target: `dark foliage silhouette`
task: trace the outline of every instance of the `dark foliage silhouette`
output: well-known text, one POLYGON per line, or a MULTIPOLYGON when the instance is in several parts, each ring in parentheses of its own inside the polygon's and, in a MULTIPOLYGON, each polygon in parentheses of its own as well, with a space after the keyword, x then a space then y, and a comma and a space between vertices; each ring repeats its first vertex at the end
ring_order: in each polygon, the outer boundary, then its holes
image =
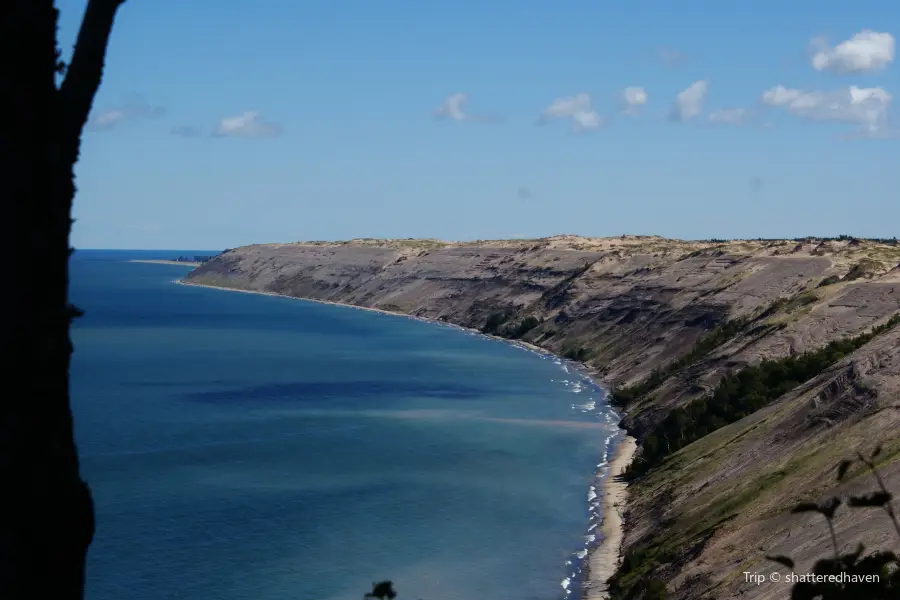
MULTIPOLYGON (((866 554, 864 545, 859 543, 854 551, 840 555, 834 524, 835 514, 844 502, 837 496, 823 503, 802 503, 793 508, 793 513, 818 513, 826 520, 830 533, 832 556, 818 560, 812 569, 813 581, 798 581, 791 589, 791 600, 887 600, 900 598, 900 556, 890 551, 880 551, 866 554)), ((893 495, 888 491, 876 465, 876 460, 882 450, 879 446, 868 456, 858 452, 856 459, 842 461, 838 466, 837 480, 841 481, 855 464, 860 463, 871 472, 879 489, 866 495, 849 497, 846 501, 848 508, 881 508, 892 523, 900 541, 900 525, 893 504, 893 495)), ((768 556, 767 558, 793 570, 796 562, 788 556, 768 556)))
POLYGON ((397 594, 393 586, 393 582, 388 580, 377 583, 373 583, 372 591, 364 595, 364 599, 375 598, 379 600, 393 600, 397 595, 397 594))
MULTIPOLYGON (((900 541, 900 525, 893 503, 893 496, 888 490, 877 468, 876 461, 881 452, 880 447, 867 456, 859 453, 855 459, 842 461, 837 468, 837 481, 843 480, 853 467, 861 465, 872 474, 877 484, 877 490, 860 496, 852 496, 844 500, 834 497, 823 503, 801 503, 791 510, 792 514, 816 513, 825 518, 828 526, 829 538, 824 547, 831 555, 818 560, 809 572, 797 572, 795 562, 790 556, 772 555, 764 557, 790 570, 801 579, 790 587, 790 599, 796 600, 900 600, 900 556, 890 551, 865 552, 865 547, 859 543, 852 552, 840 554, 834 523, 835 515, 846 505, 847 509, 879 508, 886 514, 900 541)), ((672 541, 663 535, 625 553, 622 564, 608 582, 611 600, 664 600, 668 595, 665 581, 654 576, 654 573, 666 573, 666 566, 679 560, 685 552, 684 548, 670 545, 672 541)), ((712 534, 716 530, 717 524, 711 524, 706 533, 712 534)))
POLYGON ((75 191, 73 169, 79 155, 81 134, 101 80, 106 48, 116 12, 124 0, 89 0, 69 65, 62 64, 56 42, 58 12, 52 0, 6 0, 0 4, 0 42, 6 61, 0 80, 0 107, 10 117, 0 133, 0 143, 7 250, 30 260, 14 261, 6 278, 16 286, 1 295, 7 321, 2 339, 6 382, 17 382, 19 390, 9 383, 0 405, 0 477, 3 481, 4 499, 0 527, 0 599, 34 598, 77 599, 83 598, 85 557, 94 532, 93 505, 89 489, 80 476, 68 396, 71 322, 80 312, 67 301, 70 218, 75 191))

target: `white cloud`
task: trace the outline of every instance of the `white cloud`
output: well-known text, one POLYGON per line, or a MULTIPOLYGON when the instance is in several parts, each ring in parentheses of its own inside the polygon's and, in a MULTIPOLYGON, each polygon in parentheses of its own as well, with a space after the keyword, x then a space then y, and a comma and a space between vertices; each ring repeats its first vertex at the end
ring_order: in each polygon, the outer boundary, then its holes
POLYGON ((619 103, 620 110, 626 114, 634 115, 639 111, 640 107, 644 106, 648 99, 648 95, 644 89, 640 87, 627 87, 620 94, 619 103))
POLYGON ((895 38, 889 33, 882 33, 870 30, 863 30, 832 48, 828 47, 821 38, 815 38, 811 43, 811 65, 818 71, 831 71, 837 73, 856 73, 880 70, 893 61, 895 54, 895 38))
POLYGON ((883 133, 887 125, 888 112, 893 96, 881 87, 866 88, 850 87, 828 92, 793 89, 779 85, 763 93, 761 102, 770 106, 783 108, 795 116, 811 120, 849 123, 858 125, 861 133, 871 135, 883 133))
POLYGON ((127 114, 121 109, 107 109, 92 117, 89 122, 89 126, 96 130, 106 130, 114 128, 118 124, 125 120, 127 114))
POLYGON ((155 106, 150 106, 144 98, 138 95, 131 95, 121 106, 105 109, 91 116, 87 124, 88 129, 94 131, 108 131, 129 120, 146 117, 157 117, 163 115, 165 111, 163 107, 155 106))
POLYGON ((460 93, 455 93, 446 98, 442 104, 435 112, 435 116, 442 118, 448 118, 453 120, 462 121, 467 119, 467 116, 463 110, 463 105, 467 102, 468 98, 466 94, 460 93))
POLYGON ((674 121, 684 122, 699 115, 702 109, 708 93, 708 83, 705 79, 695 82, 677 95, 675 102, 670 112, 670 119, 674 121))
POLYGON ((603 125, 604 119, 593 109, 590 96, 586 93, 581 93, 574 96, 556 99, 543 111, 538 120, 538 124, 545 124, 553 120, 571 120, 573 131, 580 132, 597 128, 603 125))
POLYGON ((575 124, 574 127, 576 131, 580 131, 584 130, 597 128, 604 124, 604 120, 600 115, 590 109, 589 111, 579 111, 572 115, 572 118, 575 124))
POLYGON ((762 102, 770 106, 780 107, 789 105, 805 93, 800 90, 787 88, 782 85, 778 85, 764 92, 761 98, 762 102))
POLYGON ((283 130, 281 124, 264 122, 261 117, 259 111, 246 111, 240 115, 222 118, 219 123, 213 134, 214 136, 221 137, 231 136, 234 137, 271 137, 280 135, 283 130))
POLYGON ((729 108, 713 111, 709 116, 709 121, 713 123, 726 124, 742 124, 748 116, 748 110, 743 108, 729 108))
POLYGON ((436 118, 460 121, 495 122, 500 120, 499 115, 482 115, 470 114, 464 109, 464 105, 468 102, 468 95, 463 93, 454 93, 447 97, 441 105, 433 113, 436 118))

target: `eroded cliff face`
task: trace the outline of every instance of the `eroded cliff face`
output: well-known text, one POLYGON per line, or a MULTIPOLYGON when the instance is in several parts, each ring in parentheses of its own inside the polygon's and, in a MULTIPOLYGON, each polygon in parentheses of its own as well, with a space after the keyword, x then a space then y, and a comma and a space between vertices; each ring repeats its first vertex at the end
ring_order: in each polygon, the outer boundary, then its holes
MULTIPOLYGON (((227 251, 188 274, 189 282, 331 301, 400 312, 500 332, 585 361, 600 381, 615 387, 634 385, 657 373, 660 383, 626 408, 625 425, 640 439, 671 411, 709 392, 724 375, 761 362, 817 349, 834 340, 861 334, 900 311, 900 245, 857 240, 823 241, 683 242, 648 236, 601 239, 561 236, 548 239, 449 243, 427 240, 358 240, 342 243, 306 243, 250 246, 227 251), (715 345, 708 344, 711 330, 721 334, 715 345)), ((834 492, 834 466, 848 454, 883 443, 882 460, 888 485, 900 491, 900 435, 900 332, 893 328, 766 407, 685 447, 630 486, 625 549, 641 547, 654 537, 667 539, 666 559, 650 566, 647 575, 666 581, 673 598, 783 598, 785 587, 747 584, 741 572, 772 570, 764 554, 792 554, 801 572, 828 548, 825 524, 786 514, 795 502, 820 499, 834 492)), ((870 548, 898 545, 886 516, 871 509, 838 514, 838 537, 851 548, 860 540, 870 548)), ((858 472, 839 490, 871 488, 870 479, 858 472)))

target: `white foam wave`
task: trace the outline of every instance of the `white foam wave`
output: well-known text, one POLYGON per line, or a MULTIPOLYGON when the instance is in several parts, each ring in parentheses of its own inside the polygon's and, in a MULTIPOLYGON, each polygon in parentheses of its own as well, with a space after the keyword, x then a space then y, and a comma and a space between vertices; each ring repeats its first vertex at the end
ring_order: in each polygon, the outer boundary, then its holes
POLYGON ((571 404, 571 409, 584 413, 596 415, 596 422, 602 422, 608 434, 603 437, 602 454, 597 464, 593 482, 589 486, 587 501, 589 518, 583 547, 572 554, 566 562, 568 576, 562 582, 567 600, 571 598, 572 588, 579 587, 586 560, 592 548, 596 546, 599 536, 599 527, 604 518, 603 496, 602 485, 609 473, 609 461, 611 454, 611 445, 621 432, 618 428, 619 417, 609 404, 607 392, 595 383, 579 365, 551 355, 547 355, 567 376, 567 378, 550 380, 554 383, 560 383, 570 393, 581 394, 580 402, 571 404))

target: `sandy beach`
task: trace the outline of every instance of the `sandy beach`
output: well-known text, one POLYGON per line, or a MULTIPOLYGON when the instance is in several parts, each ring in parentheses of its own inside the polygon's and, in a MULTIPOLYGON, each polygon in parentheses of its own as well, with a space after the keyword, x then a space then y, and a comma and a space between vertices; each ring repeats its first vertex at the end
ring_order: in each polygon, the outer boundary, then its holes
POLYGON ((606 581, 614 574, 622 559, 621 553, 624 536, 623 514, 627 495, 627 483, 621 480, 620 476, 631 462, 637 448, 636 438, 626 435, 617 446, 615 454, 610 464, 610 469, 603 486, 603 521, 601 526, 602 540, 588 555, 586 569, 585 600, 604 600, 608 598, 606 581))
MULTIPOLYGON (((619 477, 631 462, 637 448, 637 441, 632 437, 625 434, 617 445, 609 466, 609 472, 603 483, 603 520, 600 528, 602 539, 598 545, 590 550, 586 558, 584 592, 584 600, 604 600, 608 598, 606 581, 614 574, 622 559, 621 548, 624 537, 623 513, 627 494, 627 483, 619 477)), ((478 330, 464 327, 442 321, 374 308, 309 298, 302 298, 269 292, 224 287, 176 280, 177 284, 291 299, 352 308, 452 327, 471 332, 529 349, 539 353, 553 355, 550 351, 530 343, 484 334, 478 330)), ((583 365, 578 364, 579 370, 586 376, 591 377, 583 365)))
POLYGON ((139 263, 160 264, 178 265, 183 266, 196 267, 201 265, 202 263, 198 262, 178 261, 173 260, 155 259, 133 259, 127 262, 139 263))

